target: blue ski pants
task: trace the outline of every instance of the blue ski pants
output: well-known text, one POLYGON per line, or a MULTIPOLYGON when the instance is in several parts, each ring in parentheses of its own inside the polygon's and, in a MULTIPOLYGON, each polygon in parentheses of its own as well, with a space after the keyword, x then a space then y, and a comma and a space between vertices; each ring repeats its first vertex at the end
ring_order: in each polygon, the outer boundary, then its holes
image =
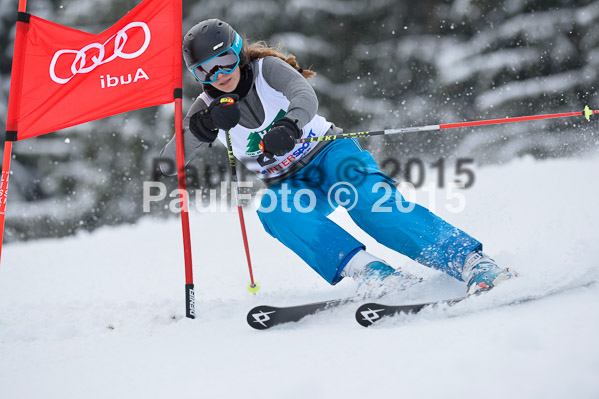
POLYGON ((287 178, 272 185, 263 196, 258 215, 266 231, 293 251, 330 284, 335 284, 342 279, 340 274, 345 265, 358 250, 366 248, 363 244, 327 217, 338 206, 344 206, 355 223, 378 242, 426 266, 440 270, 460 280, 465 257, 474 250, 482 249, 481 243, 464 232, 448 223, 418 204, 407 202, 396 188, 392 179, 380 171, 374 159, 369 152, 362 150, 355 139, 342 139, 331 142, 305 167, 287 178))

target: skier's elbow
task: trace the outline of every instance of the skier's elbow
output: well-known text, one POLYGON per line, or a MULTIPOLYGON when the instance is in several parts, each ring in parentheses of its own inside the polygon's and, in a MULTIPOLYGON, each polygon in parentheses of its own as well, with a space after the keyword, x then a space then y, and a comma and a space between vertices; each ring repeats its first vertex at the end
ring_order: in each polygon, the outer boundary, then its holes
POLYGON ((166 176, 173 176, 177 174, 177 169, 175 160, 172 157, 166 156, 165 152, 166 146, 161 152, 159 156, 159 160, 158 165, 161 173, 166 176))

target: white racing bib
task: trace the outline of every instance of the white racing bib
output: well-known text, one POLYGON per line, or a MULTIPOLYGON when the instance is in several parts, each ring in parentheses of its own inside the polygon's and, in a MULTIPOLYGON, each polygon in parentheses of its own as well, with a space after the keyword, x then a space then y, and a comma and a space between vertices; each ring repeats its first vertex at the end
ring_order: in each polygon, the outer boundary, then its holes
MULTIPOLYGON (((261 179, 267 179, 279 176, 287 171, 291 166, 311 152, 318 142, 298 144, 289 152, 282 156, 275 156, 268 164, 260 163, 258 159, 262 152, 259 147, 262 138, 277 120, 285 116, 290 103, 288 99, 280 92, 269 86, 262 74, 262 66, 263 58, 258 61, 259 70, 255 80, 255 86, 264 110, 265 119, 262 125, 256 129, 248 129, 239 124, 230 130, 233 152, 236 158, 242 162, 248 169, 258 174, 261 179)), ((302 138, 323 136, 330 128, 332 124, 319 115, 315 115, 313 119, 302 128, 302 138)), ((226 132, 220 129, 218 139, 227 147, 226 132)), ((199 95, 209 106, 212 100, 205 92, 199 95)))

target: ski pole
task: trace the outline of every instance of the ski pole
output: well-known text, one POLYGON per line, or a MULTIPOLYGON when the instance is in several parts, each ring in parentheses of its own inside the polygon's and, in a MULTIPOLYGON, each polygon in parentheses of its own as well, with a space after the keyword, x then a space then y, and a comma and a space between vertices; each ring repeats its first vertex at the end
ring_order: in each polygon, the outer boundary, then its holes
POLYGON ((239 189, 234 156, 230 132, 226 131, 227 146, 228 152, 229 162, 231 170, 232 182, 236 188, 237 206, 241 229, 249 271, 250 279, 250 283, 247 288, 249 292, 254 294, 257 293, 260 288, 254 281, 248 240, 245 225, 242 206, 239 189))
POLYGON ((545 119, 558 118, 577 116, 584 116, 589 122, 591 115, 599 113, 599 110, 592 110, 586 105, 583 111, 575 112, 517 117, 498 119, 463 122, 445 124, 410 127, 382 130, 360 132, 344 133, 335 135, 296 139, 296 144, 303 143, 323 141, 329 141, 339 139, 368 137, 372 136, 429 131, 433 131, 456 128, 489 125, 528 121, 545 119))

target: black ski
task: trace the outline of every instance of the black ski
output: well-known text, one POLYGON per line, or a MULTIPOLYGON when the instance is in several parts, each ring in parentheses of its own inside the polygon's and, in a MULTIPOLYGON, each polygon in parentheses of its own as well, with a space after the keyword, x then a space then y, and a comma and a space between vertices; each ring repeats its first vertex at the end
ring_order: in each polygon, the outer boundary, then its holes
MULTIPOLYGON (((403 305, 387 305, 379 303, 367 303, 360 306, 357 310, 355 314, 356 321, 364 327, 368 327, 385 317, 393 316, 399 314, 414 314, 419 312, 426 307, 435 307, 444 305, 451 306, 470 297, 468 296, 422 303, 403 305)), ((535 294, 530 294, 509 300, 498 306, 509 306, 529 302, 574 289, 591 286, 597 283, 596 281, 586 282, 581 283, 576 282, 560 287, 555 287, 544 292, 535 294)), ((484 294, 488 290, 478 291, 475 295, 484 294)))
POLYGON ((250 326, 256 329, 263 330, 278 325, 291 322, 297 322, 306 316, 311 315, 323 310, 333 308, 351 302, 356 299, 346 298, 344 299, 337 299, 324 301, 294 306, 282 307, 276 307, 264 305, 258 306, 249 311, 247 315, 247 321, 250 326))
POLYGON ((429 302, 404 305, 388 305, 377 303, 367 303, 360 306, 357 310, 355 316, 358 323, 366 328, 384 317, 391 316, 401 313, 408 314, 414 314, 429 306, 452 305, 461 301, 467 298, 466 296, 451 299, 429 302))

